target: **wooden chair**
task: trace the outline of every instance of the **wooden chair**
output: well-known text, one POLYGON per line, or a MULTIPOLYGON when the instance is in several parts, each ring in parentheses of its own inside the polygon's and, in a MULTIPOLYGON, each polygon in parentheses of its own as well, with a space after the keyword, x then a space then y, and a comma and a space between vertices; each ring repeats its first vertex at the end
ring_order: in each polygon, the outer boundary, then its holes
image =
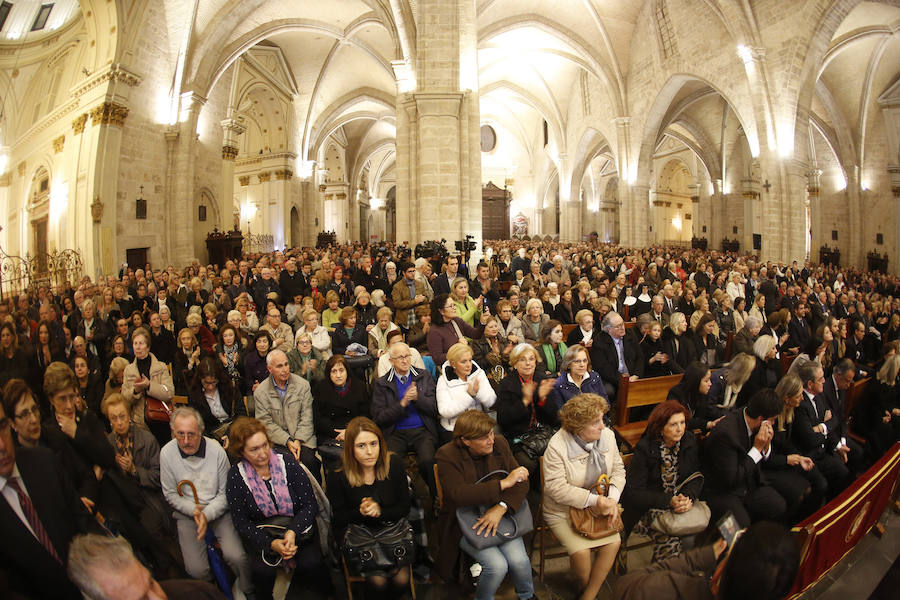
POLYGON ((177 405, 184 405, 188 404, 188 400, 187 396, 182 396, 176 395, 174 396, 173 397, 173 403, 177 405))
POLYGON ((867 439, 853 431, 853 410, 865 397, 866 390, 872 378, 868 377, 854 382, 851 386, 845 393, 845 419, 847 424, 850 437, 859 443, 865 444, 867 439))
POLYGON ((574 330, 580 326, 577 324, 562 324, 563 336, 563 340, 568 339, 569 334, 574 330))
POLYGON ((539 555, 539 561, 538 572, 540 581, 544 580, 545 563, 546 559, 561 558, 569 555, 568 553, 556 539, 549 527, 545 523, 543 517, 544 489, 544 456, 539 457, 540 484, 541 488, 540 499, 540 503, 535 513, 532 515, 535 523, 534 530, 534 538, 532 552, 537 548, 539 555), (548 550, 547 546, 548 540, 547 536, 557 543, 548 550))
MULTIPOLYGON (((345 559, 342 554, 341 559, 341 563, 345 579, 348 600, 353 600, 352 583, 365 583, 365 577, 353 575, 349 573, 345 559)), ((411 564, 405 568, 409 569, 409 579, 411 596, 412 600, 416 600, 415 580, 411 564)))
POLYGON ((724 361, 727 362, 731 359, 733 351, 733 344, 735 333, 730 331, 727 336, 724 354, 724 361))
POLYGON ((647 406, 652 407, 665 401, 668 395, 669 390, 681 380, 682 374, 636 380, 632 382, 627 375, 621 375, 618 389, 616 402, 615 429, 618 434, 633 447, 640 439, 647 424, 646 420, 632 421, 630 415, 630 409, 647 406))

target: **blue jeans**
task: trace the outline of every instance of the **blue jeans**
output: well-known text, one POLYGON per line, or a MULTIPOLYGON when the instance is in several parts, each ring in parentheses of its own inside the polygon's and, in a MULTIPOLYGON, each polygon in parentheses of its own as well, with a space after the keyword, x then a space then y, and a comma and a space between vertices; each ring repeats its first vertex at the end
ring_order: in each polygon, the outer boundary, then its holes
POLYGON ((474 558, 482 567, 482 571, 479 577, 475 594, 475 600, 492 600, 508 571, 510 572, 518 599, 527 600, 534 596, 534 588, 530 560, 521 537, 509 541, 500 545, 481 550, 477 550, 468 543, 464 537, 460 540, 460 548, 467 554, 474 558))

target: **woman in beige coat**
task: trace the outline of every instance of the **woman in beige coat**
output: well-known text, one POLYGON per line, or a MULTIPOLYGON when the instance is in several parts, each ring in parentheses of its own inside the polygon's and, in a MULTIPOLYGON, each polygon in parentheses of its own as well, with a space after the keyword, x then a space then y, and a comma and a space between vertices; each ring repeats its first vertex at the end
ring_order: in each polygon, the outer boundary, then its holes
POLYGON ((172 377, 165 363, 160 362, 150 351, 150 336, 145 328, 137 328, 132 335, 132 339, 135 361, 126 366, 124 372, 121 393, 132 404, 132 421, 145 429, 148 427, 144 420, 146 398, 151 397, 170 404, 174 395, 174 386, 172 377))
POLYGON ((617 503, 625 484, 625 468, 617 447, 613 432, 604 426, 603 417, 609 408, 606 400, 597 394, 581 394, 569 400, 559 412, 562 427, 551 439, 544 455, 544 493, 543 506, 544 520, 569 553, 571 565, 579 581, 581 600, 591 600, 596 597, 615 559, 620 543, 619 533, 596 540, 583 537, 572 529, 568 517, 570 507, 582 509, 593 505, 600 514, 613 515, 618 509, 617 503), (608 474, 610 481, 608 496, 602 496, 588 489, 596 485, 600 474, 608 474), (598 549, 596 560, 591 565, 591 551, 594 547, 598 549))

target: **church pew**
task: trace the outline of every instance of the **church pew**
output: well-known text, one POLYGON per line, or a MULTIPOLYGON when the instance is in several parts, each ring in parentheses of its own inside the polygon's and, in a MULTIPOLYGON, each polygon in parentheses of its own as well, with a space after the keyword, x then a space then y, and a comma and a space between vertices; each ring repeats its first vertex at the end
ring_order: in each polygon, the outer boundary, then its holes
POLYGON ((860 443, 865 443, 865 438, 853 431, 853 409, 864 399, 871 377, 868 377, 854 382, 845 394, 845 419, 847 424, 850 437, 860 443))
POLYGON ((647 424, 646 420, 631 420, 631 409, 643 407, 652 407, 665 401, 671 388, 680 382, 682 374, 629 381, 628 376, 624 375, 620 376, 616 402, 615 428, 622 438, 633 446, 639 441, 647 424))
POLYGON ((566 340, 571 332, 579 326, 578 324, 562 324, 563 336, 563 340, 566 340))
POLYGON ((731 360, 733 351, 733 344, 735 333, 730 331, 727 336, 724 354, 724 361, 727 362, 731 360))

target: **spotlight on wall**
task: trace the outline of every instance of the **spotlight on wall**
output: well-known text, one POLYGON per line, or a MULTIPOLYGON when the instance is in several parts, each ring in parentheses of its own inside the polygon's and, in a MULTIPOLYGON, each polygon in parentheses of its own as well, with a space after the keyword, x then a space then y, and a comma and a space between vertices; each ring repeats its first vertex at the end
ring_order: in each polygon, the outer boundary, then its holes
POLYGON ((370 201, 370 206, 371 210, 376 210, 380 209, 384 207, 384 202, 381 198, 373 197, 370 201))
POLYGON ((4 153, 5 154, 0 154, 0 176, 4 175, 8 166, 9 160, 8 156, 4 153))
POLYGON ((678 231, 682 231, 682 220, 680 216, 681 215, 678 215, 672 219, 672 224, 674 228, 678 231))

